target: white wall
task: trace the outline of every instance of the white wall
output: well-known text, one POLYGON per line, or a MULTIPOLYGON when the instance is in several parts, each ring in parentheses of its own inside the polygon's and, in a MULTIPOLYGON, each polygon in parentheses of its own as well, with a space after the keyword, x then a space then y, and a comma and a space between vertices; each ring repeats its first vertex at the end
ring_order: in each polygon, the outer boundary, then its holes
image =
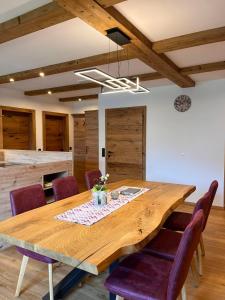
MULTIPOLYGON (((225 125, 225 80, 216 80, 202 83, 193 88, 187 89, 183 89, 173 86, 158 87, 152 88, 150 94, 134 96, 132 94, 101 95, 98 102, 92 100, 79 103, 71 104, 60 103, 50 97, 40 98, 34 97, 26 97, 20 92, 13 91, 0 88, 0 105, 7 105, 35 109, 37 117, 37 148, 42 148, 42 130, 41 111, 44 110, 67 113, 81 113, 86 110, 99 109, 99 132, 100 168, 104 173, 105 167, 105 160, 101 156, 101 148, 105 146, 105 117, 105 108, 137 106, 147 105, 147 147, 146 151, 147 157, 147 163, 146 170, 147 180, 151 180, 191 184, 197 185, 197 191, 188 199, 193 202, 206 191, 211 180, 218 179, 220 186, 214 204, 223 207, 224 170, 224 147, 225 125), (186 94, 190 96, 192 100, 192 107, 188 112, 182 113, 177 112, 173 106, 174 99, 181 94, 186 94)), ((70 144, 72 147, 72 142, 73 126, 71 117, 70 136, 70 144)))
POLYGON ((73 105, 74 111, 77 113, 84 113, 85 111, 94 110, 98 110, 98 100, 84 100, 86 101, 79 102, 75 102, 73 105))
MULTIPOLYGON (((16 90, 0 88, 0 105, 10 106, 29 109, 34 109, 36 112, 36 137, 37 141, 36 146, 37 150, 39 148, 43 149, 42 126, 42 111, 48 111, 71 114, 75 112, 72 103, 61 103, 53 97, 49 96, 30 97, 24 96, 23 92, 16 90)), ((72 116, 70 116, 70 122, 69 126, 70 130, 69 135, 69 144, 72 148, 73 144, 73 131, 72 116)))
POLYGON ((215 205, 223 206, 224 172, 224 148, 225 126, 225 80, 218 80, 202 83, 193 88, 186 89, 182 89, 175 86, 169 86, 157 88, 152 88, 150 94, 140 95, 125 94, 109 95, 101 95, 99 99, 99 126, 100 168, 104 173, 105 167, 105 159, 101 157, 101 148, 105 146, 105 108, 137 106, 147 106, 147 143, 146 147, 147 161, 146 172, 147 180, 160 181, 176 183, 193 184, 197 186, 197 191, 188 199, 195 202, 207 189, 211 181, 216 178, 219 182, 219 189, 214 204, 215 205), (192 106, 190 110, 184 113, 180 113, 175 110, 173 104, 175 98, 181 94, 186 94, 190 96, 192 100, 192 106))

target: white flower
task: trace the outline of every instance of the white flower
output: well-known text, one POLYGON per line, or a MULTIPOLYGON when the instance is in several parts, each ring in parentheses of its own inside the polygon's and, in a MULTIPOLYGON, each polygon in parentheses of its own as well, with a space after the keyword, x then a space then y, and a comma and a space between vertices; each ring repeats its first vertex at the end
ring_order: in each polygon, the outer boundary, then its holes
POLYGON ((110 176, 107 172, 106 177, 106 178, 110 178, 108 177, 110 176))
POLYGON ((102 182, 104 180, 104 176, 101 176, 100 179, 102 182))

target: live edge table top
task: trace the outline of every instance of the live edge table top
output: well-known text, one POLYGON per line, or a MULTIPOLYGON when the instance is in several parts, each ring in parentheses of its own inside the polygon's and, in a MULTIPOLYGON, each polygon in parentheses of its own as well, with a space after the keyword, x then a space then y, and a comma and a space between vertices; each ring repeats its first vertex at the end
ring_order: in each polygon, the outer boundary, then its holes
POLYGON ((114 189, 124 185, 128 186, 145 187, 151 188, 150 190, 112 213, 98 222, 91 226, 82 225, 56 220, 55 216, 90 200, 91 196, 90 190, 80 194, 42 207, 16 216, 0 222, 0 240, 31 250, 38 253, 55 259, 59 261, 97 275, 108 267, 111 263, 124 255, 137 251, 141 248, 156 235, 165 220, 175 208, 185 200, 189 195, 195 191, 195 186, 133 180, 125 180, 114 183, 108 185, 109 189, 114 189))

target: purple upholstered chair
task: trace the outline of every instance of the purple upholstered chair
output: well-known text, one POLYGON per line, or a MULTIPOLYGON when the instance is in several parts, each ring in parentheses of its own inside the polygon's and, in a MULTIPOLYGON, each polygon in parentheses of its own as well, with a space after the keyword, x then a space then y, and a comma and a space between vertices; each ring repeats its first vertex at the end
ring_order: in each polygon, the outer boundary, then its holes
POLYGON ((54 180, 53 182, 53 186, 54 196, 55 201, 61 200, 75 195, 79 193, 79 190, 77 181, 75 177, 73 176, 68 176, 60 178, 54 180))
MULTIPOLYGON (((198 201, 197 203, 192 214, 183 212, 173 212, 166 221, 163 226, 164 227, 171 230, 183 232, 192 219, 194 214, 200 209, 202 208, 200 204, 200 207, 198 201)), ((205 214, 205 220, 203 230, 204 231, 208 218, 212 205, 218 187, 218 183, 215 179, 211 184, 208 191, 209 196, 207 204, 207 206, 204 210, 205 214)), ((204 245, 202 236, 201 234, 200 243, 201 250, 203 257, 205 254, 204 245)))
POLYGON ((162 258, 143 253, 142 252, 133 254, 124 259, 119 265, 111 274, 107 279, 105 283, 106 288, 113 294, 119 295, 117 299, 142 300, 176 300, 182 289, 182 296, 185 297, 184 286, 185 282, 193 256, 199 242, 204 218, 203 211, 199 210, 195 215, 190 224, 186 227, 175 256, 174 261, 167 260, 162 258))
MULTIPOLYGON (((46 205, 45 195, 42 187, 39 183, 31 186, 18 189, 10 192, 10 199, 12 214, 14 216, 40 207, 46 205)), ((21 289, 22 283, 26 268, 29 258, 31 258, 47 264, 48 264, 49 278, 49 286, 50 300, 54 300, 53 291, 53 281, 52 268, 52 264, 56 262, 56 261, 50 258, 31 251, 23 248, 17 247, 17 251, 23 255, 23 257, 20 272, 16 290, 15 296, 18 297, 21 289)))
POLYGON ((85 173, 85 177, 86 185, 88 190, 92 189, 93 187, 96 183, 100 176, 101 178, 102 174, 100 170, 91 170, 86 172, 85 173))
MULTIPOLYGON (((154 238, 144 247, 142 251, 149 254, 158 256, 162 258, 170 260, 174 260, 175 256, 181 240, 182 238, 182 233, 178 232, 168 229, 161 229, 155 238, 154 238)), ((201 209, 202 209, 204 216, 202 230, 204 230, 207 220, 207 218, 209 202, 211 198, 211 194, 208 192, 201 198, 200 198, 196 204, 192 217, 190 221, 194 218, 195 214, 201 209)), ((201 258, 199 255, 198 249, 196 249, 196 251, 198 262, 198 270, 200 275, 202 275, 202 269, 201 258)))

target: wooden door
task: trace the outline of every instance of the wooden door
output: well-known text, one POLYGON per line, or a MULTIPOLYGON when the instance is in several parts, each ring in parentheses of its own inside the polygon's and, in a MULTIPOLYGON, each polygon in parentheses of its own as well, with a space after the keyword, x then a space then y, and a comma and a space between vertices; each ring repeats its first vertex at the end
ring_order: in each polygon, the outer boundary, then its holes
POLYGON ((145 179, 145 151, 146 129, 146 107, 134 107, 130 108, 106 109, 106 170, 110 175, 110 181, 112 182, 124 179, 145 179))
POLYGON ((85 136, 86 146, 85 165, 85 169, 86 171, 90 170, 99 169, 99 142, 98 121, 98 112, 99 111, 96 110, 92 111, 86 111, 85 114, 85 136))
POLYGON ((45 151, 69 151, 69 134, 68 115, 66 114, 54 113, 50 112, 43 112, 43 147, 45 151))
POLYGON ((35 149, 36 145, 35 122, 35 115, 34 111, 17 108, 3 107, 2 106, 1 111, 2 118, 1 127, 2 132, 1 133, 2 137, 1 142, 4 149, 28 150, 35 149))
POLYGON ((74 116, 73 114, 74 124, 74 143, 73 147, 74 151, 74 175, 76 178, 78 182, 80 192, 84 191, 86 188, 84 177, 85 171, 85 161, 86 151, 85 130, 85 114, 75 114, 74 116))

